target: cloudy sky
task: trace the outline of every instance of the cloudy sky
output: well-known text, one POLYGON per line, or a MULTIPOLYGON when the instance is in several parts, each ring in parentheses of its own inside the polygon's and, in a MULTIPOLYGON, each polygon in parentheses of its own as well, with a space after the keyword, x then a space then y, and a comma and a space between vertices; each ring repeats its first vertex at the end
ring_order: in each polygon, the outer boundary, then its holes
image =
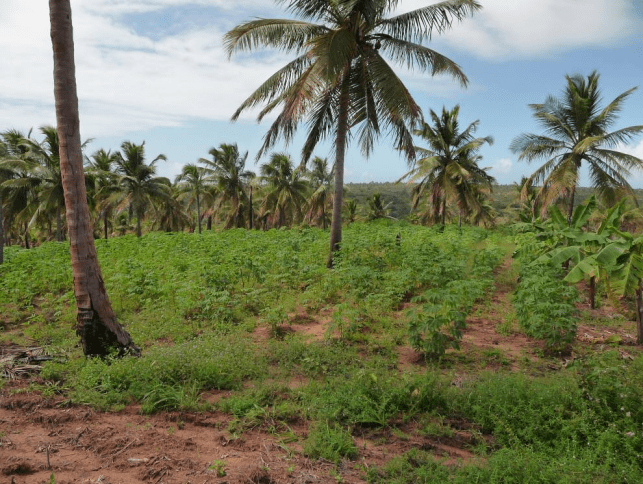
MULTIPOLYGON (((222 35, 237 24, 250 18, 288 16, 270 0, 72 0, 77 76, 81 115, 81 137, 95 139, 88 147, 88 155, 100 148, 116 150, 125 139, 137 143, 145 141, 149 160, 163 152, 169 160, 159 166, 160 174, 173 178, 185 164, 207 156, 209 149, 222 143, 236 143, 254 159, 268 124, 257 124, 250 115, 232 124, 229 119, 240 103, 265 79, 290 58, 270 51, 227 59, 222 48, 222 35)), ((507 148, 513 138, 523 132, 540 132, 527 105, 544 101, 548 94, 558 95, 563 90, 565 74, 587 74, 598 70, 605 104, 624 91, 643 83, 643 0, 480 0, 485 9, 433 40, 430 46, 459 63, 471 82, 465 91, 449 78, 404 71, 403 78, 425 113, 460 104, 460 124, 481 120, 477 135, 495 137, 494 146, 484 148, 482 166, 490 166, 499 183, 512 183, 535 168, 519 161, 507 148)), ((53 67, 47 2, 43 0, 0 0, 0 130, 12 128, 28 131, 31 127, 39 140, 38 127, 55 122, 52 73, 53 67)), ((407 171, 406 163, 390 146, 390 140, 383 137, 371 159, 365 160, 355 148, 347 152, 346 181, 395 181, 407 171)), ((614 128, 643 124, 643 87, 630 96, 614 128)), ((289 147, 276 146, 298 158, 303 136, 303 132, 289 147)), ((401 0, 399 9, 412 10, 434 1, 401 0)), ((622 149, 643 158, 643 138, 622 149)), ((332 158, 329 145, 322 145, 315 154, 332 158)), ((643 173, 631 179, 634 186, 643 187, 643 173)))

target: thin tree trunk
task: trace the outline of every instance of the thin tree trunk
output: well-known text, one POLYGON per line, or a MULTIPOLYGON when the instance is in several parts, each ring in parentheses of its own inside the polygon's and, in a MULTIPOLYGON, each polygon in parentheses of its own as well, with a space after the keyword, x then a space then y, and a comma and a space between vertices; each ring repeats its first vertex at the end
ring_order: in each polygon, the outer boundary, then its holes
POLYGON ((590 277, 589 286, 589 294, 591 310, 596 308, 595 300, 596 284, 596 280, 595 276, 591 276, 593 277, 590 277))
POLYGON ((78 312, 76 333, 80 336, 85 355, 107 355, 111 346, 121 350, 130 349, 135 355, 140 353, 128 334, 119 324, 113 311, 105 289, 93 239, 86 193, 81 147, 74 59, 74 50, 70 0, 49 0, 54 66, 54 85, 57 125, 60 144, 60 164, 69 232, 74 290, 78 312))
POLYGON ((61 208, 59 204, 57 208, 56 219, 56 238, 57 242, 62 242, 62 223, 61 208))
POLYGON ((574 185, 571 192, 570 197, 567 220, 568 222, 568 226, 571 226, 574 207, 574 200, 575 196, 576 186, 574 185))
POLYGON ((458 225, 459 229, 461 229, 462 223, 462 211, 460 208, 458 216, 458 225))
POLYGON ((637 344, 643 344, 643 280, 639 278, 635 296, 636 300, 636 311, 637 333, 637 344))
POLYGON ((137 220, 136 233, 137 237, 141 237, 142 235, 141 215, 141 214, 138 209, 137 212, 137 220))
POLYGON ((253 228, 253 205, 252 207, 253 201, 253 189, 252 185, 250 185, 249 190, 249 221, 248 225, 250 230, 254 229, 253 228))
POLYGON ((207 219, 207 230, 211 230, 212 228, 212 217, 210 214, 207 219))
MULTIPOLYGON (((322 207, 322 222, 323 230, 326 230, 327 228, 327 224, 325 216, 325 209, 323 204, 322 207)), ((325 204, 325 199, 324 202, 325 204)))
POLYGON ((201 234, 202 233, 201 226, 200 204, 200 199, 198 191, 197 191, 196 195, 197 207, 197 213, 198 229, 198 233, 201 234))
POLYGON ((108 227, 107 210, 105 210, 104 213, 103 217, 104 221, 104 237, 107 241, 108 237, 108 227))
POLYGON ((28 228, 28 224, 29 223, 25 222, 25 249, 30 249, 30 244, 28 228))
POLYGON ((338 124, 335 151, 335 182, 333 204, 333 211, 331 225, 329 258, 328 256, 327 268, 332 268, 334 253, 340 250, 342 235, 342 215, 343 193, 344 169, 344 161, 347 135, 348 131, 348 113, 350 98, 348 82, 349 68, 347 67, 344 73, 344 77, 339 106, 339 111, 337 120, 338 124))
POLYGON ((442 205, 441 224, 443 229, 444 229, 446 222, 446 197, 444 197, 442 201, 442 205))

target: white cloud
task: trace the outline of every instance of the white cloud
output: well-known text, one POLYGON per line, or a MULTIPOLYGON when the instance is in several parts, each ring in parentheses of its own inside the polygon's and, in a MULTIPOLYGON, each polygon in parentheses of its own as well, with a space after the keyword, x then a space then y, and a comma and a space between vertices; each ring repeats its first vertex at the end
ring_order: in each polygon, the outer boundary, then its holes
MULTIPOLYGON (((643 25, 643 19, 633 3, 641 0, 482 0, 483 9, 454 27, 451 31, 434 38, 437 44, 446 43, 457 49, 467 51, 486 59, 501 59, 548 56, 556 52, 572 50, 581 47, 601 47, 618 44, 628 39, 638 39, 643 25)), ((402 4, 405 11, 427 5, 424 0, 408 0, 402 4)))
MULTIPOLYGON (((176 126, 191 118, 228 120, 240 103, 265 79, 289 59, 281 54, 262 55, 260 60, 250 56, 238 56, 229 61, 222 48, 223 25, 243 20, 259 11, 271 16, 276 10, 273 0, 78 0, 72 0, 76 54, 76 64, 83 137, 116 136, 135 130, 145 130, 159 126, 176 126), (164 9, 195 5, 217 9, 211 24, 198 30, 191 30, 154 41, 122 22, 123 15, 159 12, 164 9)), ((579 46, 609 44, 629 36, 641 22, 633 13, 631 0, 585 0, 579 9, 577 0, 484 0, 485 9, 440 40, 487 58, 538 55, 579 46)), ((52 73, 53 67, 49 30, 48 3, 41 0, 3 0, 0 12, 0 50, 3 54, 0 74, 0 128, 13 127, 22 129, 54 122, 52 73)), ((459 97, 463 92, 450 78, 427 79, 424 75, 406 72, 402 75, 413 92, 424 92, 443 97, 459 97)), ((401 4, 409 9, 425 4, 425 0, 406 0, 401 4)), ((472 86, 474 91, 483 87, 472 86)))
POLYGON ((495 162, 491 167, 491 174, 495 176, 499 176, 504 177, 512 172, 513 164, 511 160, 507 158, 503 158, 495 162))
MULTIPOLYGON (((185 0, 126 1, 122 0, 76 0, 73 4, 76 65, 83 134, 88 137, 108 135, 116 136, 132 130, 143 130, 158 126, 174 126, 191 117, 221 120, 228 120, 240 103, 266 78, 286 61, 280 55, 264 56, 260 62, 241 57, 239 61, 229 61, 222 48, 223 31, 215 29, 189 31, 180 35, 167 37, 157 42, 138 34, 108 14, 115 12, 150 10, 189 3, 185 0)), ((2 74, 0 78, 0 103, 4 108, 0 114, 0 126, 25 129, 53 122, 53 65, 49 31, 49 16, 46 2, 33 2, 25 16, 25 0, 3 0, 3 7, 0 11, 0 49, 3 53, 2 74)), ((188 2, 219 6, 230 2, 201 0, 188 2)), ((250 0, 241 0, 238 5, 250 0)))
POLYGON ((624 147, 623 146, 621 150, 626 153, 634 156, 638 158, 643 160, 643 140, 637 145, 633 145, 624 147))

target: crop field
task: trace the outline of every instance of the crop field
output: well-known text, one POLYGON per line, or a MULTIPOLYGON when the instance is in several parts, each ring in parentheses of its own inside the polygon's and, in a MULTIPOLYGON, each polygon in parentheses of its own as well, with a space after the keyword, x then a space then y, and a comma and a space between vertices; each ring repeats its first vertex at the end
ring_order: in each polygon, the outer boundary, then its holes
POLYGON ((68 244, 52 242, 30 250, 8 246, 0 273, 0 350, 4 376, 0 381, 0 473, 7 482, 195 483, 634 483, 643 482, 643 357, 636 343, 631 298, 616 299, 599 283, 596 309, 590 309, 585 282, 564 283, 557 266, 534 264, 533 235, 468 227, 429 228, 381 219, 348 226, 333 270, 325 268, 329 232, 313 228, 260 231, 237 229, 202 233, 153 233, 95 241, 106 287, 116 314, 143 353, 140 357, 85 358, 74 330, 76 318, 68 244))

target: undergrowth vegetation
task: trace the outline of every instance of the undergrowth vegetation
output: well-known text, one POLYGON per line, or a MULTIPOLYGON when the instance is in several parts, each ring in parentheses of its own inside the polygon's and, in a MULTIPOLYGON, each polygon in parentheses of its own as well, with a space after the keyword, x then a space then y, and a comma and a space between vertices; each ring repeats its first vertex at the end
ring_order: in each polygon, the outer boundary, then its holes
MULTIPOLYGON (((234 230, 200 235, 151 233, 139 239, 129 236, 96 242, 105 282, 117 315, 144 352, 140 358, 85 359, 73 333, 75 312, 67 244, 50 243, 29 251, 10 248, 0 271, 1 344, 43 345, 55 359, 43 367, 41 384, 31 387, 47 395, 60 395, 70 403, 114 411, 135 402, 143 414, 164 411, 220 411, 229 415, 228 431, 233 438, 254 430, 271 433, 288 450, 295 444, 303 455, 335 463, 339 473, 346 458, 362 466, 364 480, 375 483, 456 482, 519 482, 548 483, 641 482, 643 478, 643 359, 633 348, 626 358, 619 350, 592 353, 574 347, 578 315, 575 304, 579 297, 574 286, 565 285, 557 267, 532 264, 533 257, 512 261, 520 267, 515 273, 499 268, 515 248, 513 235, 473 228, 433 229, 388 221, 348 226, 332 272, 325 268, 327 234, 317 229, 256 231, 234 230), (562 368, 557 360, 537 352, 497 367, 506 355, 494 347, 477 352, 461 342, 473 309, 488 308, 499 276, 504 287, 516 287, 511 314, 496 314, 498 324, 515 315, 520 333, 545 341, 545 349, 575 348, 576 357, 562 368), (361 465, 355 436, 384 431, 391 438, 412 438, 411 450, 378 467, 361 465), (438 452, 429 452, 431 442, 456 440, 457 433, 467 432, 467 449, 477 458, 445 466, 438 452), (410 344, 418 356, 412 364, 401 362, 402 349, 410 344), (296 435, 291 427, 294 422, 307 424, 308 433, 296 435), (227 392, 215 401, 207 396, 218 389, 227 392), (311 336, 304 330, 318 326, 326 330, 311 336)), ((531 239, 518 236, 519 245, 531 239)))

